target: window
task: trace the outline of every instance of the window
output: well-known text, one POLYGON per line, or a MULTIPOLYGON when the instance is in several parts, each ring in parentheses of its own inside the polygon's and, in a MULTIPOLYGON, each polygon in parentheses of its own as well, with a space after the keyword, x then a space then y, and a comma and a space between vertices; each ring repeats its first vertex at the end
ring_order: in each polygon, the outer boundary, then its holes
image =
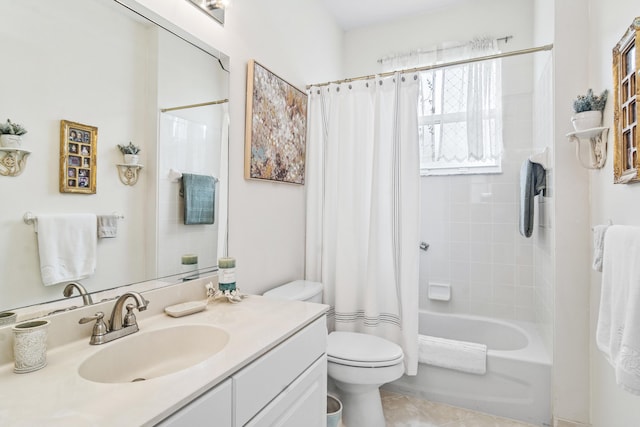
POLYGON ((502 141, 501 75, 501 60, 490 60, 425 71, 420 74, 421 88, 418 107, 420 148, 421 152, 421 175, 433 175, 493 173, 501 173, 502 141))

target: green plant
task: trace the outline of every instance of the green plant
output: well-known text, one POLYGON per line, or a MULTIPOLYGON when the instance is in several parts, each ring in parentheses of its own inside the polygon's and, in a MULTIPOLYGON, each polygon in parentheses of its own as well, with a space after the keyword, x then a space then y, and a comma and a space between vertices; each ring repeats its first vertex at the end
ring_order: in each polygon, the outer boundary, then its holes
POLYGON ((122 145, 118 144, 118 147, 122 153, 123 154, 137 154, 141 151, 140 147, 135 145, 131 142, 130 141, 128 145, 122 145))
POLYGON ((604 90, 600 96, 594 95, 592 89, 588 89, 587 94, 585 95, 579 95, 574 101, 573 106, 575 113, 587 111, 603 111, 605 107, 607 99, 608 94, 608 90, 604 90))
POLYGON ((0 134, 23 135, 27 133, 27 131, 22 125, 15 123, 11 122, 9 118, 5 123, 0 124, 0 134))

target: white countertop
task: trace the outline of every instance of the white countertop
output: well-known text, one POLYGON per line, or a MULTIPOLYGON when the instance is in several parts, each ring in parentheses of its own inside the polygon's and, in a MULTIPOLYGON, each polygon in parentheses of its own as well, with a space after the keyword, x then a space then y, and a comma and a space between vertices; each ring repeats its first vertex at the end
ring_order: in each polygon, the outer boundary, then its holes
POLYGON ((78 366, 87 358, 112 343, 100 345, 89 345, 89 336, 49 349, 47 356, 47 366, 37 371, 25 374, 14 374, 13 362, 0 364, 0 426, 134 426, 155 424, 262 355, 325 313, 328 307, 324 305, 293 301, 283 301, 250 295, 240 303, 232 304, 220 300, 209 304, 205 311, 180 318, 157 314, 147 317, 138 316, 139 332, 115 341, 126 340, 144 332, 178 325, 193 324, 213 325, 227 331, 231 337, 223 350, 195 366, 169 375, 134 383, 97 383, 86 380, 78 374, 78 366))

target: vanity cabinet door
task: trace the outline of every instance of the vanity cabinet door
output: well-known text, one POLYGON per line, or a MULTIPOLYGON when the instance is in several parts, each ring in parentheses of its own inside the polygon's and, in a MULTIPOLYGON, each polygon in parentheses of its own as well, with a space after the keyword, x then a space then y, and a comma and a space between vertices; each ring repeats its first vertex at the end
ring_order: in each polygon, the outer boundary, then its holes
POLYGON ((326 352, 326 345, 327 333, 325 316, 323 316, 300 331, 233 376, 234 388, 235 416, 235 427, 243 426, 287 388, 326 352))
POLYGON ((326 354, 324 354, 310 367, 250 421, 244 426, 249 427, 269 427, 273 426, 284 427, 326 427, 326 395, 327 367, 326 354))
POLYGON ((216 427, 232 427, 232 380, 229 379, 224 382, 193 401, 158 424, 159 427, 203 427, 207 426, 216 427))

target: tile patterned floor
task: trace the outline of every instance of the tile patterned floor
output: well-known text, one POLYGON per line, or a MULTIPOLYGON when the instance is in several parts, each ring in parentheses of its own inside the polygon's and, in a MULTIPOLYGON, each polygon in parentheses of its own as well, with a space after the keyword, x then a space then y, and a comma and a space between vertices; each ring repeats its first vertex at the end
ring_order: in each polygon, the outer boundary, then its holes
POLYGON ((409 396, 402 395, 381 390, 382 399, 387 427, 536 427, 529 424, 476 412, 439 403, 432 402, 409 396))

